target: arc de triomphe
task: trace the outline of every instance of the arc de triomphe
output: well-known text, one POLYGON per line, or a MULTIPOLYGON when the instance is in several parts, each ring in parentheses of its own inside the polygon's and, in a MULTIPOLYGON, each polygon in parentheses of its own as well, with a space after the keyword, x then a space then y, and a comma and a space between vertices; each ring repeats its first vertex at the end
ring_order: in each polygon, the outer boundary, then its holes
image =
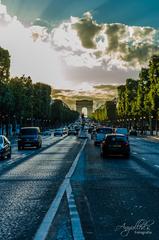
POLYGON ((76 111, 78 111, 81 115, 82 111, 82 108, 85 108, 83 107, 87 108, 87 114, 88 116, 92 114, 93 110, 93 100, 77 100, 76 103, 76 111))

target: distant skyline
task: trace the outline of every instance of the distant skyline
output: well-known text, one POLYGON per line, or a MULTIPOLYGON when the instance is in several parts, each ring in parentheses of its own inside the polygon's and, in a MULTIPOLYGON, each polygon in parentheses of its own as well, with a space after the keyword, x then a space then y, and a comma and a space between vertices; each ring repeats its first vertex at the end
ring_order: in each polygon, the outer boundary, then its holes
POLYGON ((96 86, 113 85, 125 84, 127 78, 137 79, 141 67, 147 66, 150 57, 154 54, 159 53, 159 3, 154 0, 134 1, 118 0, 120 1, 110 0, 57 0, 2 0, 0 6, 0 46, 9 50, 11 57, 11 76, 30 75, 34 83, 40 81, 50 85, 54 88, 64 90, 67 96, 67 90, 92 92, 96 94, 96 86))

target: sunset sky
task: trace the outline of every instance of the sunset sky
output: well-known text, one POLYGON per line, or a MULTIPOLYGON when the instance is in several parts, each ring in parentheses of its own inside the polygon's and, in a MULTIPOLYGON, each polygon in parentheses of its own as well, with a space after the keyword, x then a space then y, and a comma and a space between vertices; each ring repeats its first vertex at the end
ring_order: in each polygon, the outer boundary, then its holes
MULTIPOLYGON (((2 0, 0 6, 0 46, 9 50, 11 57, 11 76, 31 75, 33 82, 41 81, 49 84, 57 89, 66 90, 73 90, 77 92, 81 91, 96 92, 98 86, 124 84, 126 79, 130 77, 137 79, 139 71, 142 66, 147 66, 148 61, 152 54, 159 52, 159 3, 155 0, 144 0, 140 1, 136 0, 131 1, 121 0, 117 1, 113 0, 48 0, 2 0)), ((100 94, 99 89, 103 92, 104 87, 98 89, 97 94, 100 94)))

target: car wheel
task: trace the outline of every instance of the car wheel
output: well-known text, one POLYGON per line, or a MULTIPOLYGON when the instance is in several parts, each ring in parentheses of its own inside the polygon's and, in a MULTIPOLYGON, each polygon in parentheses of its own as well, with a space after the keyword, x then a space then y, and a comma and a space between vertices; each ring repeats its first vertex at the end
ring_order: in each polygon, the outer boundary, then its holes
POLYGON ((10 159, 11 157, 11 152, 7 155, 7 159, 10 159))
POLYGON ((123 156, 127 159, 131 158, 130 157, 130 154, 128 154, 130 153, 126 154, 123 156))
POLYGON ((97 144, 98 143, 94 142, 94 146, 97 146, 97 144))
POLYGON ((5 159, 4 154, 3 156, 2 154, 0 159, 3 160, 5 159))
POLYGON ((18 146, 18 150, 21 150, 22 148, 19 144, 18 146))
POLYGON ((37 149, 41 148, 41 144, 40 143, 37 145, 37 149))

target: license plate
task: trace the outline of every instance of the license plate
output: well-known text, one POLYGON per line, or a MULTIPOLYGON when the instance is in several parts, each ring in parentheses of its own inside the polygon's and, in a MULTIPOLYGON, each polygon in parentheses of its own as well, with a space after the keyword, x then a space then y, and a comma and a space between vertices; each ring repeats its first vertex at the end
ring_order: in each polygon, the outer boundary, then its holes
POLYGON ((25 144, 26 148, 28 146, 31 146, 31 144, 25 144))
POLYGON ((121 147, 121 145, 112 145, 112 147, 116 148, 117 147, 121 147))

